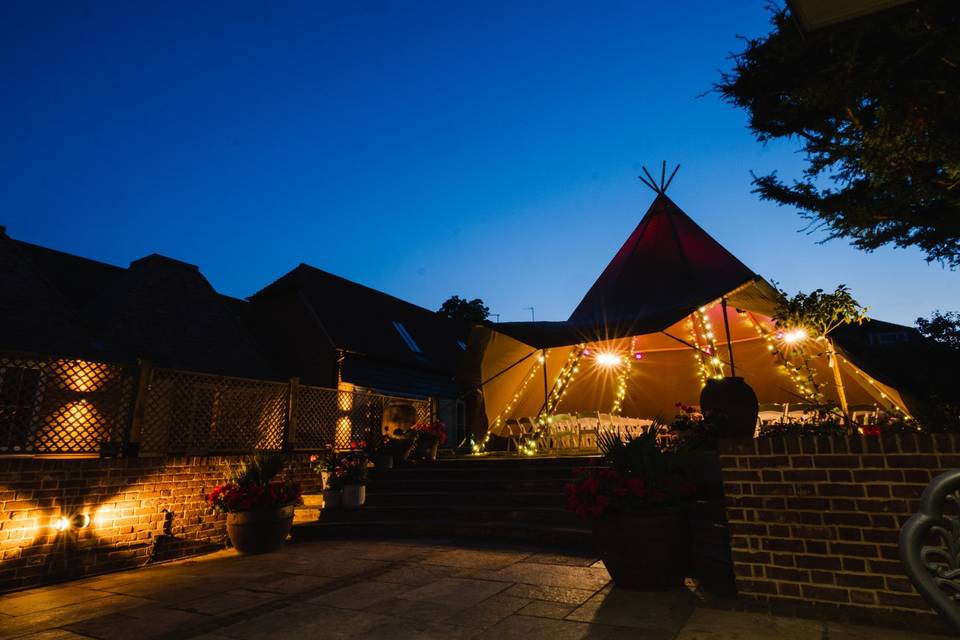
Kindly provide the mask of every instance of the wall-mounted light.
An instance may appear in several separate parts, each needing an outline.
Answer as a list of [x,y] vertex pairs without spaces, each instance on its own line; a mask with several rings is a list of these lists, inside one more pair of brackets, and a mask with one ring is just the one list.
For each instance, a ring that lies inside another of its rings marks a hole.
[[61,516],[55,519],[52,526],[56,531],[62,532],[71,529],[79,529],[86,528],[90,522],[90,516],[84,513],[71,516]]

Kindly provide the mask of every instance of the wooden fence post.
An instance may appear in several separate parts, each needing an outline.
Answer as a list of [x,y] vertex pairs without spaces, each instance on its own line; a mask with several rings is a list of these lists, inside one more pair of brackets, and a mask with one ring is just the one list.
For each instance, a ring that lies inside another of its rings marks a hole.
[[296,448],[297,440],[296,426],[297,424],[297,398],[299,390],[299,377],[294,377],[289,379],[287,398],[286,416],[282,448],[286,451]]
[[148,394],[153,376],[153,365],[151,361],[141,358],[139,362],[139,374],[130,425],[123,447],[123,455],[134,457],[138,455],[142,432],[146,411]]

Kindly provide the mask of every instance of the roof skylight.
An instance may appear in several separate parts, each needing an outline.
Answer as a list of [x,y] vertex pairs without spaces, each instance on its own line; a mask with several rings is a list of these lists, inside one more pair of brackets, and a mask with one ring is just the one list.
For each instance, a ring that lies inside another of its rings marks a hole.
[[423,353],[421,349],[414,340],[404,325],[400,321],[393,320],[392,323],[402,338],[409,349],[416,354],[421,354]]

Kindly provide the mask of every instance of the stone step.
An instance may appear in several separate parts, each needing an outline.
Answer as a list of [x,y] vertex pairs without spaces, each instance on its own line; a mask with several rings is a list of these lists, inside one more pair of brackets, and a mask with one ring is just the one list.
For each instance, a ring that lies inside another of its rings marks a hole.
[[562,508],[540,507],[480,506],[458,505],[404,506],[382,506],[366,505],[358,509],[324,509],[320,515],[320,522],[328,522],[411,521],[437,519],[446,521],[503,523],[508,524],[520,523],[562,525],[576,525],[577,521],[575,514]]
[[355,538],[412,537],[422,539],[450,539],[458,542],[485,541],[522,543],[550,548],[592,553],[592,541],[590,529],[582,526],[560,526],[521,524],[497,522],[462,522],[433,518],[419,520],[350,522],[316,522],[293,525],[292,536],[294,542],[338,538]]
[[601,456],[595,455],[583,455],[581,456],[546,457],[495,457],[467,456],[421,463],[413,467],[423,466],[444,469],[462,468],[469,469],[473,468],[494,469],[525,468],[558,468],[571,469],[586,466],[593,466],[598,464]]
[[433,506],[437,505],[490,506],[510,506],[515,508],[536,507],[564,508],[564,495],[559,492],[526,492],[480,491],[469,492],[453,491],[419,491],[415,492],[395,491],[388,492],[370,491],[367,496],[366,506]]
[[572,480],[568,478],[545,478],[525,480],[515,480],[491,478],[470,479],[442,477],[430,478],[416,478],[375,476],[368,481],[368,492],[387,493],[403,493],[441,491],[459,492],[464,494],[480,492],[533,492],[562,494],[565,485]]
[[393,482],[419,480],[430,480],[436,482],[443,480],[504,481],[557,480],[570,481],[574,476],[573,469],[555,468],[528,468],[518,467],[496,468],[483,468],[479,466],[443,468],[442,464],[436,463],[431,465],[382,470],[372,469],[370,475],[370,482]]

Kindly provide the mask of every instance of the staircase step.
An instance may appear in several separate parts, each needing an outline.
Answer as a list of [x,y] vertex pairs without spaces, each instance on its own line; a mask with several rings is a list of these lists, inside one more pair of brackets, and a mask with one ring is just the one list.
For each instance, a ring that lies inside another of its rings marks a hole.
[[475,491],[470,492],[454,491],[418,491],[414,492],[400,491],[382,492],[372,491],[367,494],[366,506],[407,506],[411,507],[428,506],[497,506],[517,508],[534,507],[564,508],[564,495],[559,491],[533,492]]
[[573,524],[577,520],[573,513],[561,508],[539,507],[519,507],[444,505],[422,506],[378,506],[366,505],[358,509],[324,509],[320,515],[320,522],[337,522],[346,521],[357,522],[380,521],[410,521],[435,519],[465,522],[480,522],[550,524]]
[[382,521],[372,520],[364,523],[348,522],[318,522],[293,525],[292,538],[296,542],[336,538],[381,537],[405,537],[454,539],[459,542],[470,541],[488,541],[521,542],[550,548],[592,552],[591,531],[585,527],[507,524],[500,522],[466,522],[438,519],[426,519],[415,521]]
[[562,494],[566,484],[570,482],[572,478],[544,478],[525,480],[512,480],[493,477],[477,479],[450,478],[440,475],[431,478],[373,477],[368,483],[368,491],[382,493],[401,493],[443,491],[469,493],[498,491],[507,493],[516,491],[523,492],[557,493]]

